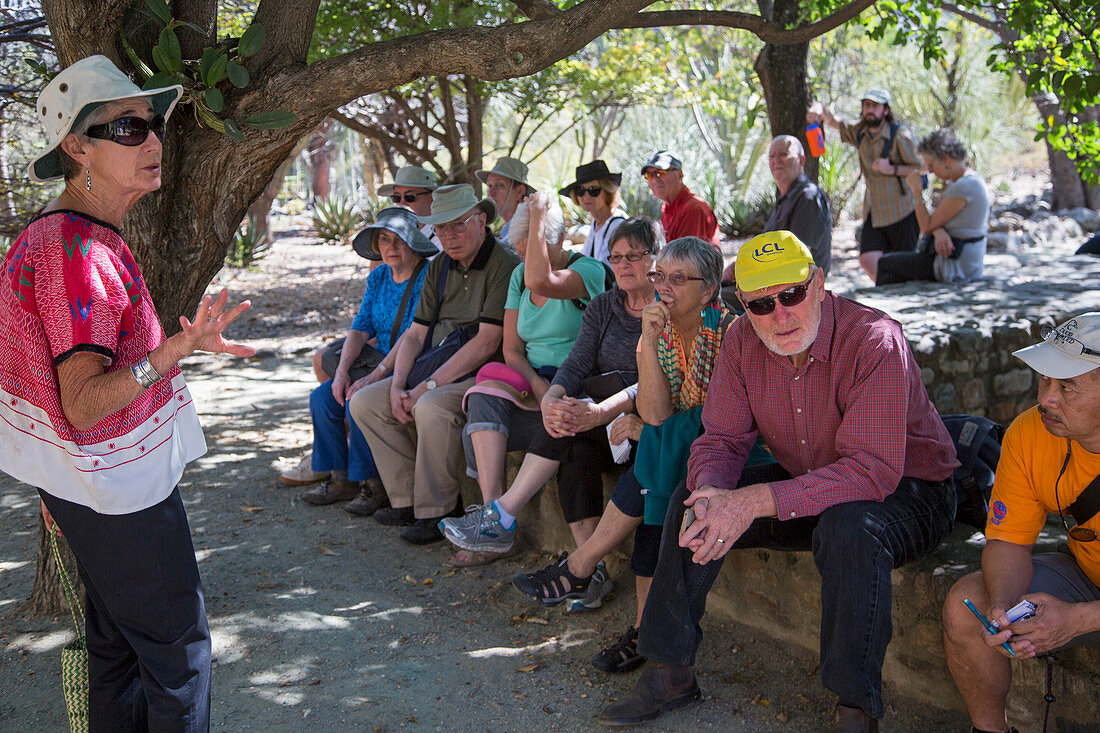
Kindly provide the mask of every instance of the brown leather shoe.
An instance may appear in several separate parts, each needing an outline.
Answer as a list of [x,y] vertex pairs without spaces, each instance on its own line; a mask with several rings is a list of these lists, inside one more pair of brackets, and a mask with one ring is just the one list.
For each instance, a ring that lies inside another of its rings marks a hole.
[[645,665],[631,694],[601,710],[598,717],[599,722],[608,726],[627,726],[653,719],[666,712],[692,704],[702,698],[692,667],[674,665],[648,660]]
[[312,505],[320,506],[353,499],[358,494],[360,487],[358,483],[331,476],[318,487],[302,494],[301,500]]
[[369,479],[364,482],[362,487],[355,498],[343,507],[345,512],[356,516],[372,516],[378,509],[390,506],[388,498],[381,483],[376,479]]
[[838,704],[836,708],[836,716],[833,728],[833,733],[878,733],[878,721],[861,709]]

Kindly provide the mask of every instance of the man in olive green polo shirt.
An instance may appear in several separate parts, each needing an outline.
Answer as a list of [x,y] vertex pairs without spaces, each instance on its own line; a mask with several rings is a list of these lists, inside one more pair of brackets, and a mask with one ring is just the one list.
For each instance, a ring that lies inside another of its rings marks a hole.
[[824,123],[840,131],[840,141],[856,146],[865,183],[863,211],[864,221],[860,235],[860,265],[873,281],[877,280],[878,261],[885,252],[906,252],[915,251],[920,232],[914,212],[914,206],[904,182],[905,176],[923,167],[912,132],[905,126],[895,121],[890,105],[891,98],[887,89],[871,88],[862,97],[861,119],[852,124],[836,117],[818,101],[813,104],[807,114],[808,123]]
[[[458,488],[465,464],[460,432],[465,419],[460,405],[465,391],[474,384],[473,374],[485,363],[499,356],[502,341],[504,308],[510,275],[520,259],[491,233],[488,226],[496,217],[496,205],[489,199],[478,201],[471,186],[464,184],[436,188],[430,214],[420,221],[434,225],[445,253],[429,264],[412,324],[398,342],[393,376],[365,387],[351,396],[350,413],[365,435],[392,507],[377,510],[373,516],[384,525],[405,527],[400,537],[416,545],[443,539],[436,524],[444,516],[461,516],[462,506]],[[407,384],[408,375],[423,348],[437,345],[453,331],[468,326],[476,333],[452,356],[417,384]],[[438,285],[442,276],[447,277],[441,303],[438,295]],[[424,343],[431,330],[432,345]]]

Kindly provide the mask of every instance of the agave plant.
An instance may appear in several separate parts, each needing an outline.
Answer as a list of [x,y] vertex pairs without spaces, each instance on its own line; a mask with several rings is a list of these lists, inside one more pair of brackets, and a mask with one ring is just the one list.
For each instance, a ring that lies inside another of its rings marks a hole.
[[232,242],[225,260],[227,266],[239,268],[247,267],[264,256],[271,245],[267,231],[258,228],[255,216],[249,215],[238,230]]
[[313,220],[313,229],[323,243],[348,244],[352,233],[358,228],[361,222],[361,217],[355,205],[348,199],[330,195],[327,199],[317,202],[314,209]]
[[732,198],[724,205],[719,208],[716,213],[721,231],[728,236],[751,236],[762,232],[768,215],[774,206],[774,196],[770,193],[766,192],[753,197],[738,197]]

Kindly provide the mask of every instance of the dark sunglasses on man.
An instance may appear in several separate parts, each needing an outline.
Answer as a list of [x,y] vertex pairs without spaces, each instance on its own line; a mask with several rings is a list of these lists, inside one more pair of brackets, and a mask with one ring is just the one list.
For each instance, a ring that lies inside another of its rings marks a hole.
[[399,204],[403,202],[406,203],[414,203],[417,199],[419,197],[426,195],[426,193],[411,193],[407,192],[403,194],[394,194],[390,197],[393,202]]
[[106,123],[90,126],[85,133],[87,137],[111,141],[124,146],[138,146],[144,143],[151,131],[160,141],[164,138],[166,126],[164,116],[158,114],[149,120],[136,116],[126,116]]
[[774,312],[777,302],[786,308],[792,308],[803,302],[806,298],[808,290],[817,271],[812,271],[808,280],[800,284],[786,289],[773,296],[766,296],[748,301],[744,300],[743,295],[739,295],[746,309],[753,314],[759,316],[765,316]]

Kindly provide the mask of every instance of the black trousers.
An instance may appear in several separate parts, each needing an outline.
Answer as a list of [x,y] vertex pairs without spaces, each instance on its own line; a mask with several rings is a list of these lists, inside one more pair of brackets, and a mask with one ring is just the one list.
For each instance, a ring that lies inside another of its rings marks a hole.
[[[812,552],[821,577],[822,616],[820,633],[821,674],[823,685],[838,695],[841,704],[862,709],[877,719],[884,713],[881,686],[881,669],[892,632],[892,570],[927,554],[937,546],[952,527],[955,505],[950,482],[932,482],[903,477],[895,490],[882,501],[858,501],[834,505],[817,516],[781,521],[774,518],[757,519],[733,546],[732,550],[755,547]],[[702,639],[700,623],[705,611],[707,594],[717,578],[724,558],[702,565],[692,562],[692,552],[679,546],[678,537],[688,491],[682,482],[671,499],[665,521],[657,568],[640,625],[638,651],[647,658],[678,665],[694,665],[696,651]],[[738,486],[781,480],[790,476],[776,464],[745,468]]]
[[86,593],[86,635],[89,657],[89,719],[92,733],[135,733],[149,731],[204,733],[209,730],[211,663],[211,642],[198,570],[187,519],[178,488],[168,498],[150,508],[124,515],[105,515],[38,490],[41,497],[74,552]]

